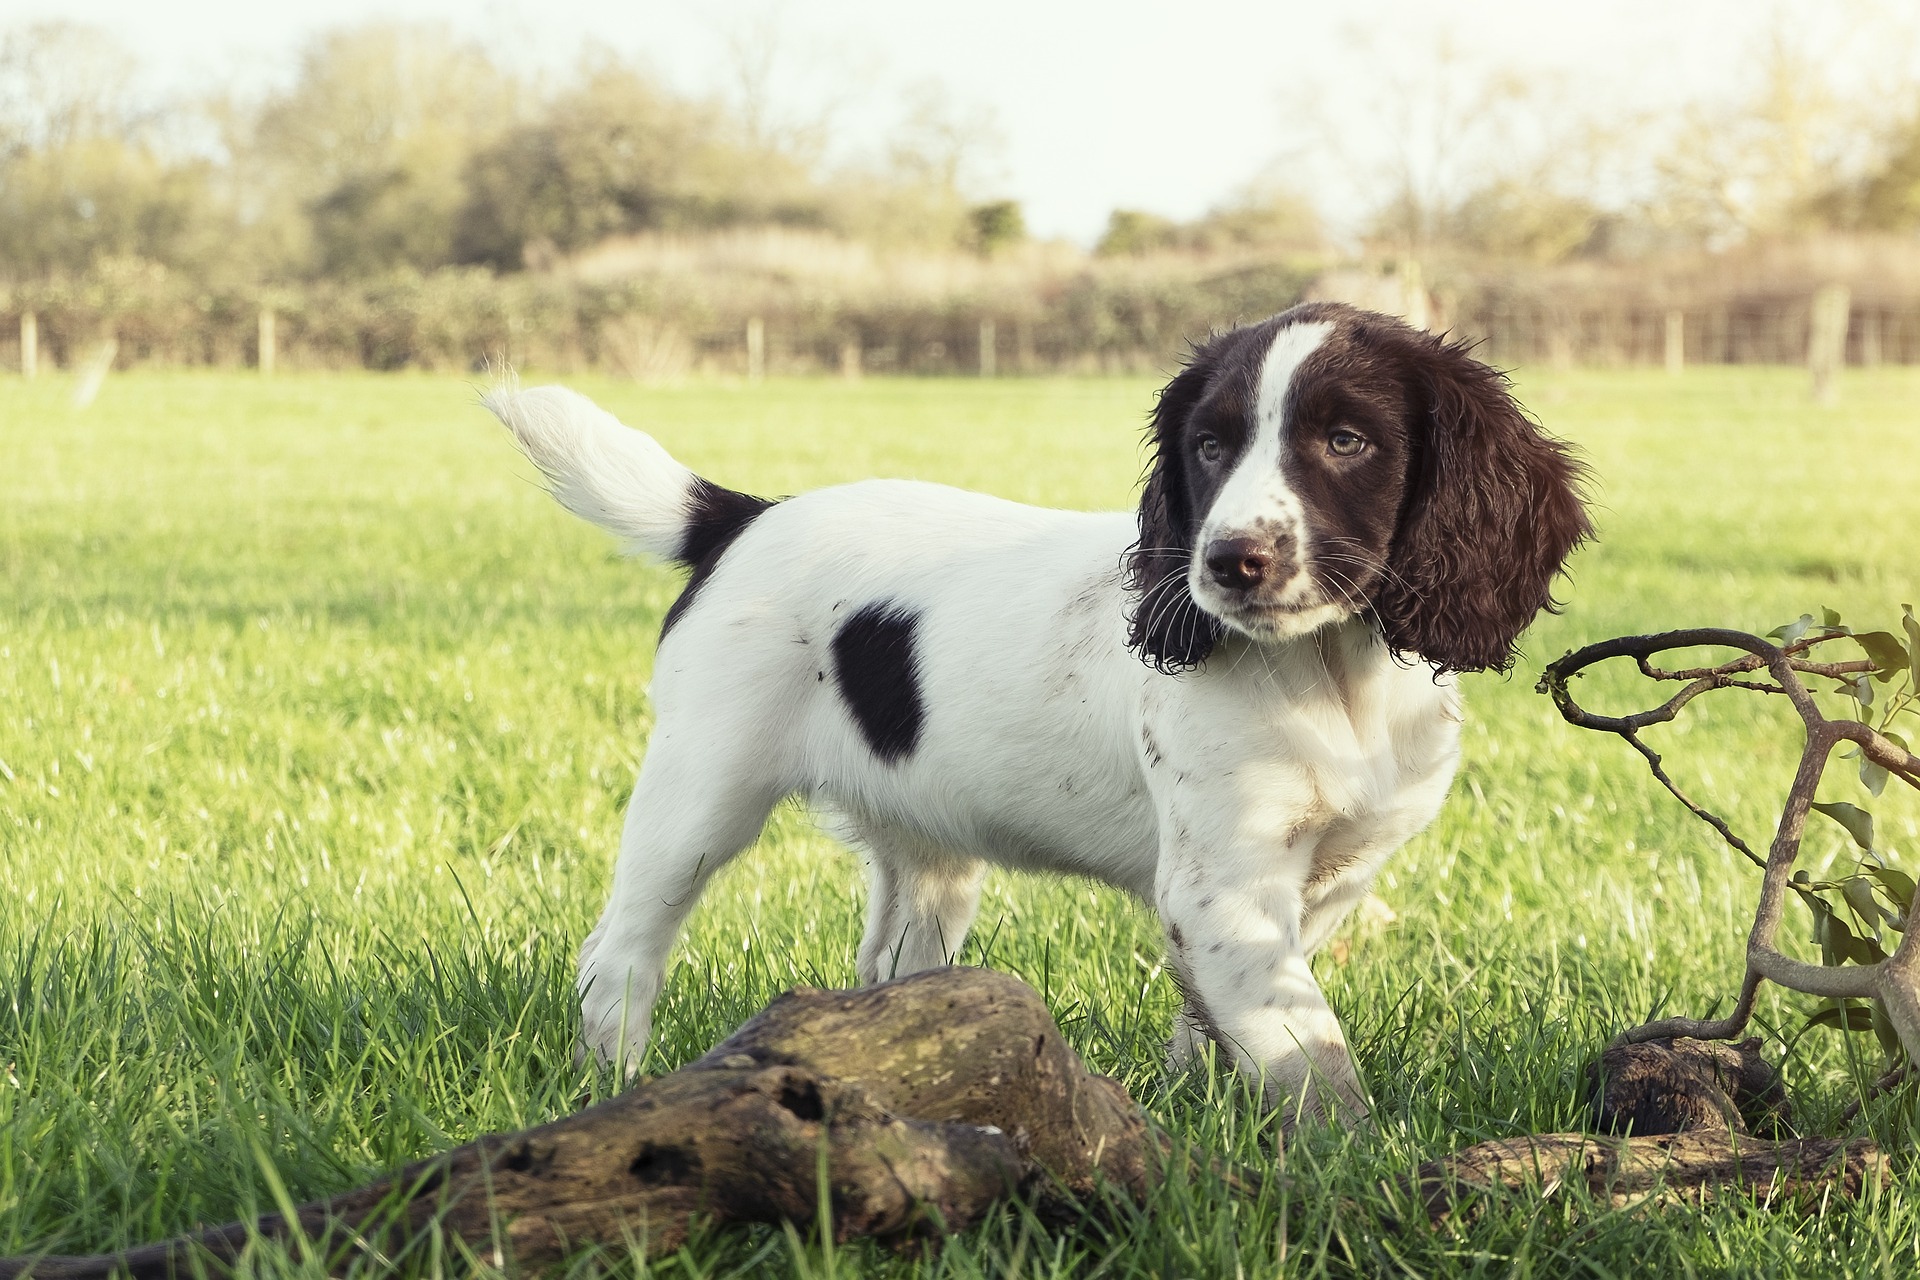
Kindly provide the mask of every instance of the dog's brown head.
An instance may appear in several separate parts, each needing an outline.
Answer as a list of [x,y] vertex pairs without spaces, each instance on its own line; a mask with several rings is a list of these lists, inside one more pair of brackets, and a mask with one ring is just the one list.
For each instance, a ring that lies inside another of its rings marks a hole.
[[1541,609],[1554,607],[1550,588],[1570,552],[1592,533],[1581,494],[1584,470],[1563,444],[1545,435],[1512,398],[1505,375],[1472,358],[1466,345],[1414,329],[1397,319],[1332,303],[1313,303],[1208,340],[1161,393],[1150,427],[1153,456],[1139,507],[1140,540],[1130,552],[1130,584],[1137,593],[1128,639],[1144,659],[1167,672],[1196,666],[1229,628],[1261,641],[1281,641],[1355,614],[1373,617],[1390,647],[1449,671],[1508,668],[1518,636]]

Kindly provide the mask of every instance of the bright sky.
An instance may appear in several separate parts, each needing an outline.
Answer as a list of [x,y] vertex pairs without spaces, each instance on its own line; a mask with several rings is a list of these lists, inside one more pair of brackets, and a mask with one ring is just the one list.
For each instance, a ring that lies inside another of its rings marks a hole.
[[[504,60],[557,76],[592,46],[640,58],[683,88],[713,94],[738,86],[739,43],[774,48],[772,96],[791,113],[828,115],[845,151],[877,147],[915,86],[934,82],[959,109],[989,114],[1002,140],[975,189],[1022,200],[1034,232],[1091,242],[1116,205],[1191,218],[1263,173],[1322,189],[1322,203],[1340,213],[1339,176],[1299,161],[1307,147],[1381,103],[1397,73],[1445,45],[1471,63],[1525,69],[1580,106],[1618,103],[1654,112],[1690,98],[1731,92],[1751,70],[1756,47],[1777,26],[1836,60],[1878,54],[1875,26],[1885,22],[1887,40],[1910,38],[1909,0],[1580,0],[1450,0],[1444,4],[1406,0],[1192,0],[1180,5],[1139,0],[969,0],[964,4],[896,0],[294,0],[0,0],[0,24],[58,18],[106,26],[146,61],[158,86],[178,90],[237,80],[259,87],[290,75],[301,40],[328,27],[375,20],[443,22],[486,43]],[[1343,143],[1355,165],[1377,162],[1389,141],[1358,128]]]

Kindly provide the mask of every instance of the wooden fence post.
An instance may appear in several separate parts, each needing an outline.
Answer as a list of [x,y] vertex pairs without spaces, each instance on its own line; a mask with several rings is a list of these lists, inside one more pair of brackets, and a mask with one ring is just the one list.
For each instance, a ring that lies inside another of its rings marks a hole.
[[19,322],[21,372],[26,379],[36,378],[38,361],[37,357],[38,337],[37,314],[31,311],[26,311],[21,314]]
[[765,329],[762,317],[755,316],[748,319],[746,326],[747,377],[749,381],[757,382],[763,378],[765,373]]
[[1669,374],[1677,375],[1683,372],[1685,363],[1685,321],[1684,312],[1678,309],[1669,309],[1665,315],[1664,334],[1664,346],[1665,366]]
[[852,382],[862,377],[862,347],[857,339],[850,338],[842,341],[839,352],[839,367],[842,378]]
[[274,372],[277,356],[277,316],[272,308],[263,306],[259,311],[257,325],[257,366],[259,374],[270,375]]
[[1810,319],[1807,355],[1815,399],[1822,403],[1831,403],[1837,398],[1839,369],[1844,365],[1851,297],[1847,285],[1829,284],[1819,289],[1813,298]]
[[1032,324],[1028,317],[1023,316],[1016,320],[1015,345],[1015,355],[1017,371],[1022,374],[1031,374],[1037,371]]
[[983,318],[979,323],[979,373],[982,378],[991,378],[996,376],[997,368],[997,323],[991,318]]

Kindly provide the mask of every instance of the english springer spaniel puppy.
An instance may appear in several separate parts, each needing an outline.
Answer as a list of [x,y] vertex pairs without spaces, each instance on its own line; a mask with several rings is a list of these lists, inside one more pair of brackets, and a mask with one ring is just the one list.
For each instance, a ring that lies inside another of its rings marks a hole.
[[1384,860],[1437,814],[1456,768],[1461,707],[1452,673],[1505,667],[1570,551],[1589,534],[1578,463],[1522,413],[1501,376],[1458,344],[1343,305],[1316,302],[1206,340],[1160,395],[1150,425],[1152,458],[1137,516],[1047,510],[926,483],[873,479],[772,502],[697,477],[651,440],[564,388],[499,392],[488,399],[563,506],[646,553],[692,570],[663,624],[651,688],[656,723],[628,810],[609,903],[580,953],[585,1045],[637,1062],[676,935],[710,877],[756,838],[775,803],[797,793],[825,811],[870,865],[871,893],[857,970],[864,983],[950,963],[969,934],[987,864],[1096,877],[1156,906],[1185,1005],[1170,1053],[1178,1063],[1209,1035],[1293,1114],[1366,1115],[1366,1099],[1339,1024],[1315,982],[1308,959],[1366,892]]

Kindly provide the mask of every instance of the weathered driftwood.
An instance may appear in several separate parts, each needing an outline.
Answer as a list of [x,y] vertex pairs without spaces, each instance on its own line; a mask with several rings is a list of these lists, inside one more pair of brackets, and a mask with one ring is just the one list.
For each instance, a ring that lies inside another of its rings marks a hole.
[[[1104,1183],[1139,1199],[1162,1147],[1122,1085],[1091,1073],[1069,1047],[1039,996],[1019,980],[984,969],[949,968],[854,991],[795,990],[777,1000],[710,1053],[681,1071],[637,1084],[619,1097],[557,1122],[475,1142],[415,1164],[358,1190],[300,1206],[294,1215],[303,1247],[330,1258],[389,1256],[435,1223],[485,1258],[536,1264],[593,1241],[661,1253],[679,1246],[696,1216],[716,1222],[811,1222],[825,1200],[835,1237],[900,1237],[968,1225],[1004,1196],[1026,1193],[1044,1205],[1078,1202]],[[277,1213],[112,1255],[0,1259],[0,1277],[167,1276],[236,1257],[251,1238],[296,1234]]]
[[1601,1137],[1576,1133],[1533,1135],[1479,1144],[1418,1168],[1412,1189],[1431,1219],[1442,1220],[1500,1190],[1546,1196],[1568,1186],[1580,1186],[1597,1202],[1621,1209],[1647,1200],[1695,1203],[1719,1196],[1742,1195],[1769,1206],[1807,1205],[1823,1197],[1856,1198],[1869,1186],[1883,1185],[1891,1174],[1887,1156],[1870,1140],[1814,1138],[1777,1142],[1736,1135],[1721,1127],[1659,1136]]

